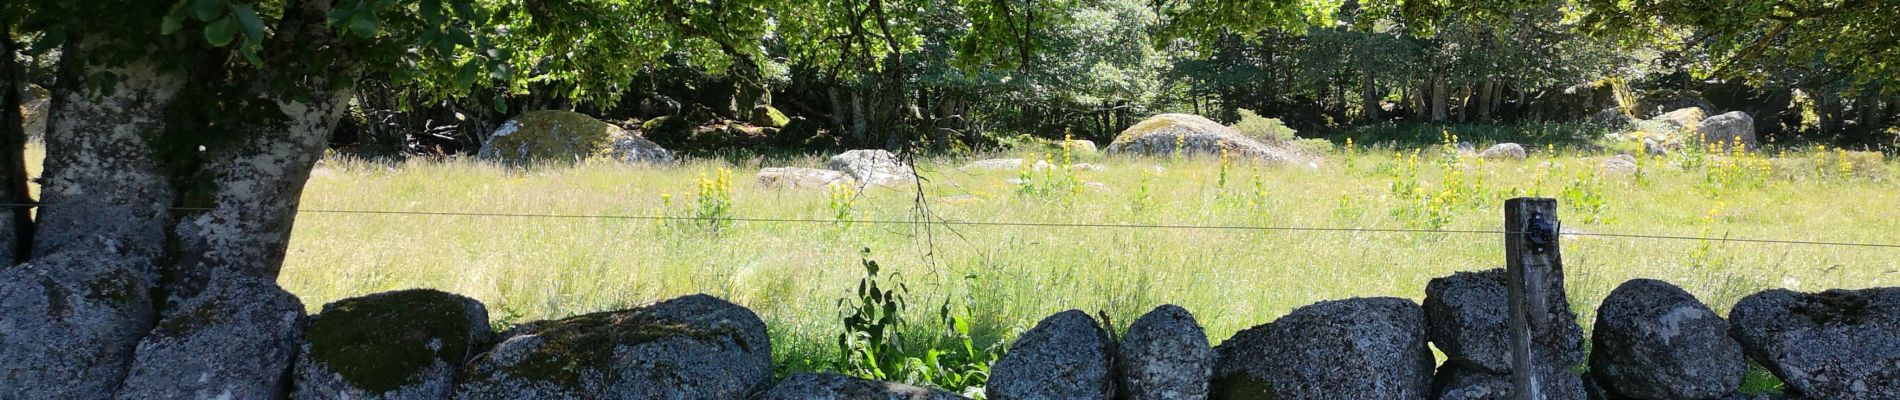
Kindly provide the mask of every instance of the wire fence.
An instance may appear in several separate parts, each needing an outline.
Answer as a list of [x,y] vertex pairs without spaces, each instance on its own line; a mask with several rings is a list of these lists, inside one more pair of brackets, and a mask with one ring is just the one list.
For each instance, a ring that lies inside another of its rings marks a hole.
[[[881,225],[914,225],[993,227],[1075,228],[1197,230],[1368,233],[1429,234],[1446,235],[1460,234],[1499,235],[1521,233],[1507,230],[1462,230],[1348,227],[1221,225],[1105,223],[1084,223],[940,220],[932,221],[906,220],[848,220],[805,218],[713,217],[638,215],[526,213],[328,209],[299,209],[298,214],[472,217],[479,218],[523,218],[668,221],[709,221],[714,220],[749,223],[793,223],[836,224],[841,223]],[[1688,236],[1659,234],[1621,233],[1602,233],[1567,231],[1558,233],[1563,236],[1653,240],[1699,241],[1742,243],[1900,249],[1900,244],[1809,240]],[[213,208],[191,207],[172,207],[173,211],[213,211]],[[39,207],[35,204],[0,204],[0,207]]]

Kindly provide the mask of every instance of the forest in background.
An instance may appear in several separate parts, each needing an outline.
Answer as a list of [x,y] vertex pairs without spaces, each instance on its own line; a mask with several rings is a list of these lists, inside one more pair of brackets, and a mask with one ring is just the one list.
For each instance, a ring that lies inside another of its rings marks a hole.
[[[1391,124],[1565,122],[1590,120],[1612,108],[1641,119],[1685,105],[1749,112],[1765,143],[1814,143],[1877,149],[1893,147],[1900,94],[1888,83],[1900,54],[1889,18],[1900,14],[1900,5],[1882,1],[1831,0],[1702,2],[1679,0],[1480,1],[1472,2],[1376,0],[1205,2],[1178,0],[779,0],[503,1],[432,0],[399,7],[414,14],[370,16],[367,31],[425,24],[430,14],[457,13],[458,22],[422,32],[419,46],[385,55],[362,81],[332,143],[362,155],[472,152],[501,122],[524,110],[571,109],[634,129],[668,148],[701,155],[737,148],[799,150],[872,147],[949,151],[986,148],[1031,137],[1060,138],[1066,134],[1105,143],[1125,127],[1158,112],[1189,112],[1232,123],[1243,109],[1278,119],[1307,137],[1336,138],[1356,128]],[[52,88],[59,53],[31,44],[59,42],[47,34],[12,28],[28,83]]]

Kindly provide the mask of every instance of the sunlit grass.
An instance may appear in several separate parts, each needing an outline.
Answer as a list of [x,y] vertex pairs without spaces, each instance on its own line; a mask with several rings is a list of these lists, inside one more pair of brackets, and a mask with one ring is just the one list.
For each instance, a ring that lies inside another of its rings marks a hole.
[[[717,232],[651,220],[306,213],[299,218],[280,282],[315,310],[328,301],[388,290],[427,286],[484,300],[498,322],[516,322],[627,307],[700,291],[749,306],[769,322],[778,358],[791,369],[829,361],[840,325],[836,300],[854,290],[863,248],[911,288],[914,331],[931,332],[943,302],[971,306],[980,344],[998,344],[1047,315],[1069,308],[1106,312],[1119,328],[1160,303],[1178,304],[1197,314],[1213,342],[1316,301],[1372,295],[1420,299],[1428,280],[1454,272],[1502,266],[1502,238],[1494,234],[1425,234],[1196,229],[897,225],[866,222],[914,220],[916,193],[905,188],[865,190],[852,204],[856,224],[739,222]],[[1076,161],[1107,164],[1105,171],[1076,171],[1080,180],[1106,183],[1108,191],[1081,190],[1026,197],[1006,181],[1021,172],[961,170],[966,159],[932,159],[920,164],[932,218],[965,221],[1308,227],[1416,228],[1419,222],[1393,216],[1416,200],[1392,194],[1394,150],[1357,150],[1333,155],[1315,169],[1232,163],[1222,192],[1218,159],[1170,160],[1089,157]],[[753,174],[760,165],[817,165],[821,158],[784,161],[694,161],[666,167],[595,164],[516,171],[469,160],[415,161],[394,165],[328,158],[313,175],[304,195],[305,210],[437,211],[620,216],[688,216],[702,177],[733,169],[732,211],[738,218],[835,219],[838,198],[825,190],[769,190],[753,185]],[[1560,208],[1566,231],[1900,243],[1900,194],[1889,162],[1842,177],[1812,166],[1806,153],[1782,156],[1762,184],[1707,191],[1709,173],[1668,168],[1664,159],[1644,160],[1644,185],[1628,175],[1606,174],[1593,189],[1605,201],[1600,223],[1584,223],[1577,209]],[[1630,239],[1574,236],[1563,241],[1570,297],[1587,329],[1601,298],[1622,281],[1642,276],[1681,284],[1723,314],[1737,299],[1770,286],[1810,290],[1900,285],[1900,249]],[[1502,200],[1515,192],[1558,196],[1580,171],[1596,171],[1604,155],[1568,154],[1519,162],[1460,159],[1460,178],[1470,193],[1446,211],[1445,230],[1501,230]],[[1441,193],[1446,168],[1427,160],[1418,171],[1420,190]]]

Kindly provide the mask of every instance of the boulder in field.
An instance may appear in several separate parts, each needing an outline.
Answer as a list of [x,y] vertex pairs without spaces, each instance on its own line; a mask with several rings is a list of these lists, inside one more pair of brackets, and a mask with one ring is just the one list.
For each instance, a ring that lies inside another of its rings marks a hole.
[[1712,103],[1705,99],[1700,92],[1686,90],[1658,90],[1649,93],[1638,101],[1635,112],[1638,116],[1647,116],[1652,117],[1668,112],[1688,108],[1697,109],[1703,116],[1716,111]]
[[1604,159],[1600,166],[1601,171],[1606,174],[1617,175],[1628,175],[1633,174],[1638,171],[1639,167],[1634,156],[1626,154],[1620,154]]
[[460,380],[462,367],[480,343],[488,342],[491,334],[486,309],[480,302],[461,296],[428,289],[412,289],[341,300],[324,305],[322,312],[312,318],[296,367],[294,397],[302,399],[450,399],[454,393],[454,383]]
[[946,391],[889,382],[875,381],[832,373],[799,373],[788,377],[763,394],[761,400],[967,400],[966,398]]
[[1659,122],[1671,129],[1680,132],[1693,132],[1699,125],[1707,114],[1702,109],[1690,107],[1678,109],[1655,116],[1652,120]]
[[1066,139],[1064,144],[1069,152],[1074,155],[1092,155],[1098,153],[1098,147],[1093,141],[1080,139]]
[[298,298],[280,288],[273,281],[251,278],[212,281],[200,294],[178,303],[139,344],[125,379],[116,395],[118,399],[222,398],[243,399],[279,398],[290,385],[289,372],[303,335],[304,309]]
[[779,128],[783,128],[788,125],[790,120],[781,112],[777,109],[769,105],[758,105],[751,110],[750,121],[752,124],[760,127]]
[[512,334],[467,367],[467,380],[458,388],[457,399],[589,399],[593,398],[678,399],[747,399],[770,386],[772,375],[771,345],[763,320],[746,308],[706,295],[690,295],[631,310],[607,311],[533,324]]
[[1119,344],[1117,364],[1121,368],[1119,393],[1123,398],[1133,400],[1159,400],[1204,399],[1208,396],[1208,384],[1212,373],[1214,354],[1201,327],[1187,310],[1175,305],[1163,305],[1138,318],[1127,330]]
[[1710,144],[1718,144],[1726,148],[1740,144],[1743,149],[1753,149],[1759,146],[1756,137],[1753,118],[1743,111],[1732,111],[1727,113],[1709,117],[1700,121],[1697,126],[1697,131],[1703,143]]
[[1045,318],[1014,341],[1002,358],[993,365],[986,390],[987,398],[995,400],[1044,399],[1102,399],[1110,397],[1114,391],[1110,366],[1112,344],[1108,335],[1092,317],[1079,310],[1068,310]]
[[1612,291],[1598,309],[1589,361],[1593,377],[1607,391],[1630,398],[1654,399],[1715,400],[1729,395],[1741,385],[1746,369],[1741,347],[1728,333],[1729,324],[1688,292],[1666,282],[1646,279],[1636,279],[1624,283]]
[[1766,290],[1744,298],[1735,305],[1730,314],[1731,333],[1740,343],[1745,353],[1778,377],[1792,390],[1815,399],[1900,399],[1900,286],[1857,290],[1834,290],[1818,293],[1802,293],[1779,289]]
[[1527,153],[1524,147],[1515,143],[1500,143],[1489,147],[1479,153],[1479,156],[1486,159],[1507,160],[1523,160],[1527,157]]
[[1242,331],[1216,348],[1217,360],[1211,392],[1215,398],[1346,399],[1420,399],[1429,395],[1433,357],[1426,343],[1425,318],[1419,306],[1410,300],[1395,298],[1357,298],[1348,300],[1328,301],[1303,307],[1271,323]]
[[1109,154],[1128,154],[1152,156],[1164,156],[1179,153],[1219,156],[1224,151],[1231,157],[1239,159],[1253,159],[1270,163],[1294,163],[1305,160],[1306,156],[1289,147],[1267,144],[1246,136],[1229,127],[1196,115],[1184,114],[1160,114],[1136,124],[1120,133],[1106,149]]
[[844,173],[862,184],[891,187],[915,182],[918,178],[913,172],[911,166],[903,162],[894,154],[885,150],[851,150],[829,158],[825,168]]
[[509,165],[574,162],[592,158],[604,158],[629,163],[649,163],[670,161],[672,157],[669,151],[650,141],[616,126],[579,113],[555,110],[541,110],[528,112],[507,121],[490,136],[478,152],[479,157]]
[[1631,125],[1635,122],[1635,118],[1626,113],[1622,109],[1611,107],[1613,108],[1606,108],[1593,115],[1589,120],[1593,123],[1614,128],[1619,128]]
[[779,168],[769,167],[761,169],[756,178],[758,186],[766,188],[790,188],[797,189],[824,188],[834,184],[853,185],[853,180],[845,173],[831,170],[793,167],[785,167]]

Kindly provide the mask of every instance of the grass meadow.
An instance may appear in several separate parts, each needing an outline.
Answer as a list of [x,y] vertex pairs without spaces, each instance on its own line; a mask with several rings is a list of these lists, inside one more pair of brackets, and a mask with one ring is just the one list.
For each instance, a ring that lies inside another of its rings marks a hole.
[[[1753,153],[1695,152],[1639,159],[1637,172],[1606,173],[1599,167],[1614,150],[1534,147],[1527,161],[1484,160],[1437,145],[1407,148],[1340,146],[1313,166],[1272,166],[1217,158],[1128,158],[1024,151],[920,160],[921,188],[766,189],[753,183],[760,166],[819,166],[823,157],[702,159],[669,166],[634,166],[597,162],[516,170],[461,158],[384,163],[332,157],[324,160],[309,180],[280,282],[315,312],[326,302],[388,290],[423,287],[462,294],[486,302],[497,325],[630,307],[691,293],[709,293],[749,307],[767,321],[782,370],[832,369],[840,354],[841,298],[855,302],[867,257],[881,265],[886,288],[903,283],[906,349],[958,347],[952,321],[964,322],[973,347],[995,349],[1048,314],[1072,308],[1107,315],[1117,331],[1154,306],[1173,302],[1193,312],[1216,343],[1239,330],[1271,321],[1295,308],[1323,300],[1380,295],[1422,300],[1425,284],[1435,276],[1503,266],[1502,236],[1496,234],[1339,232],[1215,229],[890,224],[920,220],[919,198],[932,220],[1048,223],[1501,230],[1503,199],[1523,195],[1557,197],[1566,232],[1900,243],[1900,188],[1893,163],[1872,154],[1810,148]],[[1900,249],[1584,236],[1563,238],[1569,297],[1587,331],[1601,297],[1628,278],[1657,278],[1681,285],[1723,314],[1742,296],[1773,287],[1810,290],[1900,285]],[[1107,166],[1104,170],[973,170],[960,167],[977,158],[1024,156]],[[776,222],[330,213],[323,210],[790,219]]]

